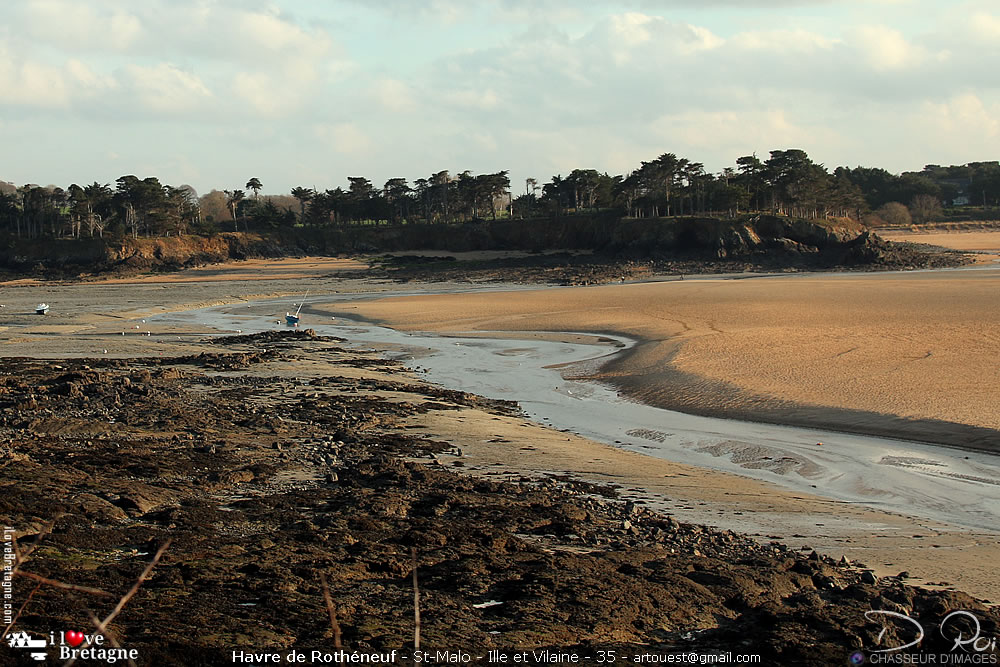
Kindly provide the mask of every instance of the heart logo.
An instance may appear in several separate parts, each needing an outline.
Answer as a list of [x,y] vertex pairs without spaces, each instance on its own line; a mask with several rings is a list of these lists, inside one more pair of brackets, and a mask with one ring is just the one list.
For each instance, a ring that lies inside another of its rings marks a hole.
[[67,631],[65,634],[66,642],[72,647],[77,647],[84,641],[85,637],[82,632],[74,631]]

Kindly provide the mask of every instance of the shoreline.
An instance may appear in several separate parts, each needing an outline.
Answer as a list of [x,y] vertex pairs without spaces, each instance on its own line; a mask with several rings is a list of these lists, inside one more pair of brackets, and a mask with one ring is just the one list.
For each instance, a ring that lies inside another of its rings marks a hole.
[[[861,411],[830,406],[814,405],[760,395],[731,383],[696,375],[677,368],[670,359],[667,367],[657,373],[652,381],[668,390],[652,394],[649,390],[650,376],[623,375],[619,370],[628,364],[628,357],[639,353],[638,346],[660,342],[646,339],[629,348],[616,351],[595,369],[566,374],[571,378],[603,383],[642,404],[691,415],[781,426],[794,426],[854,435],[863,435],[914,442],[994,455],[1000,454],[1000,431],[942,420],[910,419],[898,415]],[[709,393],[723,397],[724,406],[689,399],[677,391],[698,386],[699,393]],[[679,340],[673,358],[686,343]],[[610,331],[593,335],[623,335]]]

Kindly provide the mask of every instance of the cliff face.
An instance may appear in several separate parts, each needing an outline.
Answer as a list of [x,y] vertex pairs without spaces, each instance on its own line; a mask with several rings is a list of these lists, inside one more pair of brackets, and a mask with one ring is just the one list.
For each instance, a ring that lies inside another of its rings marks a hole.
[[749,216],[738,219],[705,218],[623,219],[610,215],[582,215],[562,218],[469,223],[462,225],[414,225],[282,230],[271,233],[225,233],[207,237],[189,236],[146,239],[17,240],[0,250],[0,265],[9,271],[54,277],[90,273],[174,270],[187,266],[251,258],[309,254],[326,255],[422,250],[453,252],[484,250],[589,250],[606,257],[626,259],[759,260],[778,265],[822,267],[866,264],[905,267],[915,262],[895,244],[887,244],[852,220],[800,220],[770,215]]
[[274,257],[290,254],[271,238],[255,234],[228,233],[209,237],[193,236],[169,237],[153,239],[128,239],[115,241],[108,239],[47,239],[17,240],[0,250],[0,267],[14,272],[51,276],[121,271],[174,270],[184,267],[254,257]]
[[813,221],[801,220],[769,215],[760,215],[736,220],[713,218],[681,218],[673,220],[626,220],[616,226],[608,248],[624,254],[685,254],[721,258],[741,258],[753,255],[788,252],[812,254],[832,250],[856,240],[864,231],[859,224],[846,219]]
[[621,219],[615,216],[595,215],[543,219],[469,223],[459,226],[429,225],[336,229],[304,234],[299,238],[319,252],[383,252],[421,249],[454,252],[481,250],[591,250],[611,255],[656,256],[681,254],[714,258],[735,258],[778,251],[816,253],[854,241],[862,234],[863,227],[851,220],[810,221],[763,215],[739,219],[701,218],[652,219]]
[[267,236],[245,233],[226,233],[209,237],[189,236],[130,240],[114,245],[109,245],[104,259],[110,269],[119,266],[137,269],[172,269],[195,265],[260,257],[274,257],[289,254],[279,243]]

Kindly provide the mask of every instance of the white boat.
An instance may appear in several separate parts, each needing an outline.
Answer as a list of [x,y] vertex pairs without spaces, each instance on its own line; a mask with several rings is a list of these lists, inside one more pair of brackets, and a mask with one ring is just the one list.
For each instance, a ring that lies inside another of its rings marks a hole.
[[36,307],[35,314],[46,314],[50,308],[48,304],[44,303],[39,303]]

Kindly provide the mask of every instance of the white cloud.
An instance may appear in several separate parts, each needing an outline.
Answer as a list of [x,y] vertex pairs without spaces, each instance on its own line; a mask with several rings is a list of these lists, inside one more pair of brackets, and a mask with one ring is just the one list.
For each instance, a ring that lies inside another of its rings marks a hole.
[[[12,5],[5,14],[8,30],[0,30],[0,81],[9,92],[0,98],[0,104],[58,107],[77,112],[85,100],[88,114],[110,114],[123,118],[201,110],[206,120],[234,113],[243,117],[259,114],[270,117],[300,109],[305,100],[317,94],[320,85],[343,78],[353,70],[324,28],[301,24],[287,13],[251,0],[239,3],[222,0],[151,0],[124,4],[114,0],[26,0]],[[216,98],[212,92],[215,88],[233,93]],[[203,103],[213,98],[212,106]]]
[[71,95],[65,80],[64,72],[56,67],[14,56],[0,44],[0,92],[0,104],[49,108],[62,107],[68,104]]
[[66,64],[66,71],[69,78],[77,84],[82,96],[95,96],[103,94],[118,87],[118,83],[113,77],[96,73],[84,63],[75,59],[69,59]]
[[[984,141],[993,140],[994,147],[1000,135],[1000,104],[994,103],[989,109],[980,97],[972,93],[965,93],[940,103],[928,102],[924,104],[922,117],[928,130],[936,133],[938,137],[946,136],[952,141],[959,141],[967,145],[977,145],[981,150]],[[990,152],[996,151],[995,146]]]
[[484,90],[463,90],[451,92],[445,94],[445,100],[449,105],[467,109],[484,110],[490,110],[496,108],[500,102],[500,98],[494,90],[488,88]]
[[372,94],[381,106],[389,111],[398,112],[412,111],[416,106],[412,89],[407,83],[393,78],[382,78],[372,86]]
[[369,137],[357,124],[349,122],[330,124],[319,124],[315,126],[314,133],[320,139],[331,149],[339,153],[351,155],[364,154],[370,150],[372,143]]
[[205,101],[213,97],[211,92],[197,75],[180,69],[171,64],[162,63],[151,67],[130,64],[124,67],[124,78],[129,88],[138,98],[142,106],[152,111],[169,113],[190,111],[201,107]]
[[650,128],[666,145],[677,146],[693,156],[703,155],[707,152],[722,151],[732,156],[731,160],[763,147],[778,148],[823,144],[830,145],[838,141],[837,132],[823,126],[822,122],[805,123],[789,118],[789,113],[781,108],[760,110],[718,111],[689,111],[661,116],[650,124]]
[[972,33],[985,40],[1000,40],[1000,17],[984,12],[977,12],[971,16],[970,20]]
[[[96,130],[112,118],[119,133],[132,119],[157,118],[195,156],[204,148],[215,152],[194,160],[208,174],[242,158],[210,144],[224,136],[231,146],[252,135],[253,159],[270,152],[276,182],[287,172],[310,184],[308,169],[337,174],[337,160],[373,178],[425,174],[437,168],[528,171],[540,179],[581,166],[623,173],[662,152],[674,151],[717,170],[748,151],[799,146],[829,165],[839,160],[910,168],[975,149],[999,151],[1000,85],[1000,20],[990,0],[968,0],[963,12],[947,11],[929,0],[786,0],[546,0],[452,0],[304,3],[293,0],[21,0],[7,5],[0,33],[0,108],[9,127],[32,115],[18,109],[46,109],[49,122],[83,134],[74,121],[84,119]],[[810,10],[767,13],[763,8],[794,5]],[[124,163],[135,160],[128,147],[117,147]],[[288,146],[296,145],[295,166],[289,167]],[[148,164],[168,164],[161,155],[149,157]],[[932,25],[924,34],[911,26]],[[162,153],[177,155],[174,144]]]
[[739,33],[729,40],[734,47],[751,51],[766,51],[786,53],[793,52],[808,53],[820,50],[829,50],[841,43],[841,40],[802,29],[788,30],[747,31]]
[[135,16],[120,11],[116,11],[112,13],[110,20],[110,33],[106,36],[117,50],[125,50],[141,38],[144,31],[141,21]]
[[690,55],[720,47],[725,41],[704,27],[672,21],[656,16],[635,12],[609,16],[580,41],[594,48],[600,48],[611,55],[618,66],[666,54],[678,55]]
[[136,16],[116,7],[104,12],[84,3],[61,0],[30,0],[21,6],[13,5],[6,19],[24,29],[24,33],[39,41],[61,45],[63,48],[125,51],[142,37],[143,29],[141,20]]
[[855,30],[856,44],[860,51],[865,55],[870,66],[877,71],[894,70],[918,65],[927,58],[927,53],[922,49],[910,43],[900,31],[883,26],[861,26]]

